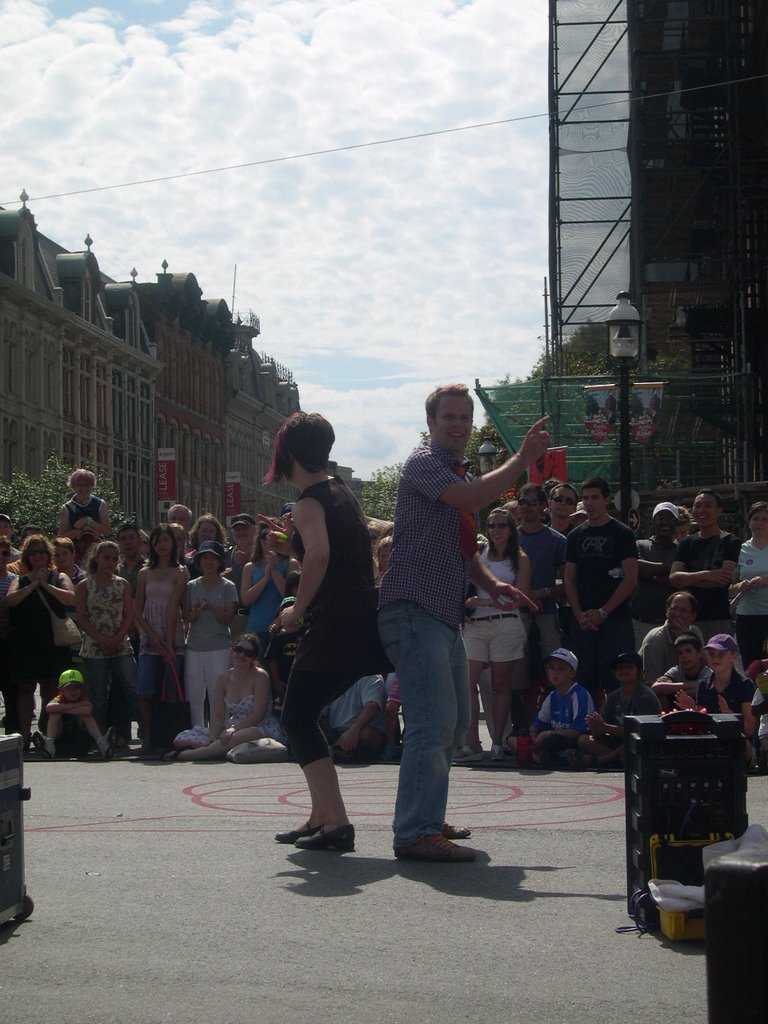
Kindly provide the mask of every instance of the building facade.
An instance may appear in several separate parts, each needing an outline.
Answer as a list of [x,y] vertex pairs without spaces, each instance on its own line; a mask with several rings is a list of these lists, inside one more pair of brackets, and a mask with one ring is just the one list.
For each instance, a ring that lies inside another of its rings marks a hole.
[[2,397],[0,475],[7,481],[17,469],[34,477],[41,473],[51,453],[59,453],[74,466],[89,462],[112,478],[126,510],[143,522],[151,517],[154,456],[153,401],[155,382],[161,368],[142,329],[135,283],[116,284],[102,275],[88,236],[84,252],[70,253],[38,231],[34,217],[25,204],[17,211],[0,210],[0,393]]
[[175,449],[175,500],[189,506],[196,515],[208,511],[225,520],[228,475],[239,479],[238,510],[274,514],[295,495],[287,485],[266,489],[261,482],[269,465],[275,432],[286,417],[300,408],[298,389],[289,371],[252,348],[259,331],[257,317],[236,325],[224,299],[205,299],[194,273],[169,273],[165,263],[155,282],[137,283],[135,270],[128,282],[115,282],[102,273],[88,236],[83,251],[71,253],[41,233],[23,195],[20,210],[0,210],[0,476],[7,481],[17,469],[33,477],[41,474],[50,455],[59,454],[73,466],[89,463],[112,480],[125,511],[146,527],[160,521],[169,503],[158,502],[156,482],[157,449]]

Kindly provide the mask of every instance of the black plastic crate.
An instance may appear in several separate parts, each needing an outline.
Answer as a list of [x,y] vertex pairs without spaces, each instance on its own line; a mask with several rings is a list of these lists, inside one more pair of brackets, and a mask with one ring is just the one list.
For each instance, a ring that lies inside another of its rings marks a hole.
[[627,892],[629,910],[648,927],[658,927],[658,914],[650,899],[636,904],[636,893],[645,891],[651,877],[673,879],[688,884],[703,885],[704,879],[701,849],[709,843],[740,836],[747,829],[746,792],[747,784],[741,718],[733,715],[705,715],[691,710],[662,716],[632,716],[625,718],[625,761]]
[[34,905],[26,890],[24,864],[24,847],[22,801],[29,799],[29,790],[23,787],[23,742],[20,736],[13,735],[0,738],[0,925],[11,919],[23,920],[32,913]]

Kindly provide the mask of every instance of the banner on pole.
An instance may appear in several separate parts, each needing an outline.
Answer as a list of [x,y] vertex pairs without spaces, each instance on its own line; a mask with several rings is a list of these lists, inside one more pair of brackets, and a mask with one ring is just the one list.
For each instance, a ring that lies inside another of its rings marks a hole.
[[663,398],[663,383],[655,382],[633,383],[630,404],[630,425],[636,441],[641,444],[645,444],[655,432],[660,423]]
[[225,475],[225,515],[227,519],[227,524],[230,525],[231,518],[237,515],[241,512],[241,474],[238,472],[227,472]]
[[157,449],[156,497],[158,501],[174,501],[176,497],[176,448],[171,448]]
[[618,415],[618,387],[614,385],[592,385],[585,388],[585,426],[590,435],[596,443],[601,444],[612,432],[616,426]]

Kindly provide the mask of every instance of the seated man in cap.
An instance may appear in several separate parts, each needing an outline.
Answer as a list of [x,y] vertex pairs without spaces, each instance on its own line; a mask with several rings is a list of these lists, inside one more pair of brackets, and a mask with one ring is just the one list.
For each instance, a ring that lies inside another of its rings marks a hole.
[[636,651],[619,654],[609,665],[619,686],[609,693],[600,712],[595,712],[587,716],[587,723],[591,735],[580,737],[577,750],[569,750],[566,756],[570,766],[579,769],[590,768],[597,769],[618,766],[623,762],[624,744],[624,718],[628,716],[661,714],[660,702],[651,689],[642,682],[642,660]]

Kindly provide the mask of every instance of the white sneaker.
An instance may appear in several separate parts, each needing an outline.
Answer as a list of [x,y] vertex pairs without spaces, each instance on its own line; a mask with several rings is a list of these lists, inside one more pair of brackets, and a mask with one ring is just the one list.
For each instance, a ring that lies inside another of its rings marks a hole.
[[56,754],[55,742],[52,738],[47,736],[43,736],[43,743],[44,749],[48,757],[52,759],[55,758]]

